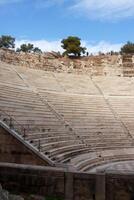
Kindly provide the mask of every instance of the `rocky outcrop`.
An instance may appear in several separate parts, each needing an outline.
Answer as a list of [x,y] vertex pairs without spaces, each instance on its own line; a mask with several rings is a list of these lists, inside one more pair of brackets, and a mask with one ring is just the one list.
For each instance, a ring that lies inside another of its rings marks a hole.
[[[41,69],[47,71],[62,72],[82,74],[87,74],[87,73],[93,76],[103,75],[106,76],[129,76],[133,74],[134,76],[134,73],[131,72],[132,62],[134,63],[134,59],[129,59],[129,61],[124,65],[123,66],[123,62],[127,62],[122,57],[121,55],[103,55],[84,57],[76,59],[77,58],[69,58],[60,56],[60,54],[54,52],[48,53],[39,54],[31,53],[17,53],[11,50],[4,49],[0,49],[0,60],[10,64],[28,67],[29,68]],[[131,73],[126,73],[128,65],[129,67],[129,72]]]

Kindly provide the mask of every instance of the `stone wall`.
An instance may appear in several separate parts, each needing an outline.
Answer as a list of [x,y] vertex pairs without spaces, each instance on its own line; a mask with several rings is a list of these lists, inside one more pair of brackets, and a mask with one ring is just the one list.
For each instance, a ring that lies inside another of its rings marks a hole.
[[134,173],[126,173],[120,174],[120,172],[116,173],[117,174],[110,173],[106,175],[106,200],[134,200]]
[[39,196],[57,197],[66,200],[134,200],[134,176],[133,172],[131,173],[123,172],[109,172],[105,174],[91,174],[71,172],[70,168],[65,170],[58,168],[47,167],[24,165],[9,164],[4,163],[0,163],[0,183],[3,188],[14,194],[18,195],[22,194],[25,196],[34,195]]
[[11,50],[4,49],[0,49],[0,60],[7,63],[15,65],[24,66],[30,68],[41,69],[46,71],[63,72],[72,73],[83,74],[87,73],[93,76],[103,75],[104,76],[120,76],[133,77],[134,75],[134,56],[130,55],[102,55],[96,56],[82,57],[78,59],[70,58],[59,56],[57,55],[59,54],[45,53],[41,54],[27,53],[17,53]]
[[26,164],[43,165],[48,165],[45,161],[41,159],[37,156],[25,146],[10,134],[3,128],[0,125],[0,162],[6,162],[22,164]]
[[128,77],[134,77],[134,56],[130,55],[124,55],[123,58],[123,76]]
[[119,55],[106,55],[94,56],[84,57],[77,59],[58,56],[56,56],[49,54],[43,54],[23,53],[14,53],[16,52],[10,50],[0,49],[0,60],[10,64],[24,66],[31,68],[40,69],[48,71],[60,72],[75,73],[83,73],[83,74],[87,73],[91,75],[104,75],[111,76],[115,75],[117,76],[121,76],[123,71],[122,61],[122,57]]
[[96,175],[85,174],[70,172],[68,170],[64,171],[62,169],[58,168],[30,166],[23,165],[7,164],[2,164],[1,162],[0,167],[0,183],[4,189],[5,189],[12,193],[17,194],[34,195],[59,197],[65,200],[94,200],[95,198],[95,185]]

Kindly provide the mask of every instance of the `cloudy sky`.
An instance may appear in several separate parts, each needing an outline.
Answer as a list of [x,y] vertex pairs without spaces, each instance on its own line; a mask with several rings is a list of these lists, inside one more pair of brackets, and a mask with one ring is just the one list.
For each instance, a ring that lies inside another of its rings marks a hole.
[[120,48],[125,42],[130,41],[134,42],[134,0],[0,0],[0,35],[7,34],[13,35],[16,39],[16,45],[18,46],[23,43],[31,42],[45,51],[49,51],[53,50],[58,51],[62,51],[60,44],[61,39],[65,38],[70,35],[77,36],[82,39],[82,44],[87,47],[89,52],[93,52],[94,53],[100,51],[104,52],[112,50],[119,50]]

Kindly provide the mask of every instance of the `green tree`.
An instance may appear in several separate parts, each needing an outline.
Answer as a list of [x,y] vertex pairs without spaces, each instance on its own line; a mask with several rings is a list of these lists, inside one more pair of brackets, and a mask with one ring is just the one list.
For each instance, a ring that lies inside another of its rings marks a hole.
[[134,54],[134,43],[130,42],[126,42],[128,43],[124,45],[121,49],[121,53],[124,54]]
[[82,52],[84,54],[86,50],[86,49],[85,47],[81,47],[81,39],[77,37],[71,36],[67,37],[69,38],[64,39],[61,41],[62,45],[61,45],[63,49],[67,50],[62,54],[66,55],[73,54],[76,56],[80,56]]
[[23,44],[19,47],[21,48],[17,48],[16,52],[22,52],[20,51],[27,53],[32,53],[30,52],[38,53],[42,53],[41,49],[37,48],[39,47],[34,47],[34,45],[29,43],[27,44]]
[[38,54],[42,53],[41,49],[40,49],[37,47],[36,46],[33,50],[34,53],[40,53]]
[[30,53],[31,52],[34,50],[34,45],[29,43],[27,44],[23,44],[20,46],[21,47],[16,50],[17,52],[21,52],[21,51],[26,53]]
[[0,48],[4,47],[5,48],[15,48],[15,38],[11,36],[7,35],[2,35],[0,38]]

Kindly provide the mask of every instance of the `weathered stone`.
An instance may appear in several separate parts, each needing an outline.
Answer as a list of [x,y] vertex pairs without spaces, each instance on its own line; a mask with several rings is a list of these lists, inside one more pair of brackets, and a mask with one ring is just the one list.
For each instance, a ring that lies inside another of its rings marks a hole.
[[121,77],[122,71],[121,56],[116,55],[110,56],[112,55],[103,55],[86,57],[74,59],[69,58],[65,57],[61,57],[58,53],[53,52],[40,54],[28,53],[16,53],[13,51],[4,49],[0,49],[0,60],[11,64],[23,66],[29,68],[41,69],[46,71],[61,72],[74,73],[81,74],[100,75],[120,75]]

